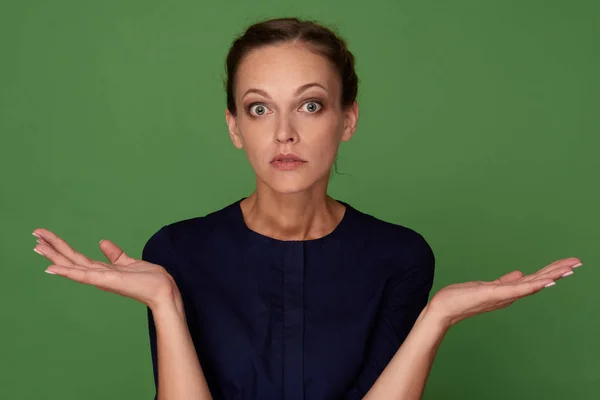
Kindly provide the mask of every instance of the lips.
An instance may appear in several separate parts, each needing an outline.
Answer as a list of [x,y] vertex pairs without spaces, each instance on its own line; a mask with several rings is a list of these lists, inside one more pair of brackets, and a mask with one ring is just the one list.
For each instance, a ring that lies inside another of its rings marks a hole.
[[290,153],[286,154],[280,153],[273,158],[271,162],[271,166],[280,171],[293,171],[302,168],[307,162],[307,161],[294,154]]
[[273,158],[271,162],[277,162],[275,161],[282,162],[306,162],[306,160],[304,160],[298,156],[294,154],[291,153],[287,154],[280,153]]

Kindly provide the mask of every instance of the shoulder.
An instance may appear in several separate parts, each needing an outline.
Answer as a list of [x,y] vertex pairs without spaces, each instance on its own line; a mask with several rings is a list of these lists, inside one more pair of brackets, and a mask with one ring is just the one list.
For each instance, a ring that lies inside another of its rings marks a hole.
[[423,233],[416,229],[402,224],[384,220],[369,213],[352,207],[356,223],[354,230],[364,244],[364,248],[376,254],[380,258],[385,258],[405,271],[407,269],[418,268],[429,273],[433,273],[435,258],[433,249]]
[[174,246],[181,247],[197,246],[199,243],[198,239],[214,236],[215,232],[225,227],[229,226],[231,221],[234,216],[236,202],[204,215],[198,216],[170,222],[163,225],[151,235],[145,244],[142,253],[150,255],[151,253],[171,251]]

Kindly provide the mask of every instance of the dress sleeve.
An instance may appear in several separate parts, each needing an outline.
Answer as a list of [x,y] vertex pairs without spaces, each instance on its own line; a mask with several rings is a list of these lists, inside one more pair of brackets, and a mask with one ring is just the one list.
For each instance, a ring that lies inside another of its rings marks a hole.
[[375,382],[401,345],[412,328],[418,316],[427,303],[432,286],[434,276],[435,258],[432,249],[423,237],[417,233],[409,247],[411,253],[406,267],[390,282],[367,346],[363,363],[356,378],[343,398],[347,400],[355,400],[362,399]]
[[[161,265],[164,268],[176,279],[177,274],[172,260],[171,244],[164,225],[162,228],[152,235],[150,239],[146,243],[142,251],[142,260],[155,264]],[[150,308],[146,306],[147,310],[148,326],[150,343],[151,355],[153,367],[155,389],[154,400],[157,400],[158,378],[158,369],[156,331],[153,315]]]

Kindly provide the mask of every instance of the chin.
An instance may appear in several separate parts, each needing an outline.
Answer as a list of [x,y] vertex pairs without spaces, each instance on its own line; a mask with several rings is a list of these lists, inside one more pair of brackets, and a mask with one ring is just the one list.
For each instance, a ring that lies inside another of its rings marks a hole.
[[302,192],[307,190],[316,183],[299,177],[290,177],[281,176],[265,180],[262,181],[272,190],[279,193],[284,194],[292,194]]
[[303,185],[293,182],[277,182],[269,185],[273,191],[283,194],[292,194],[302,192],[307,190],[312,186],[309,184]]
[[291,171],[285,172],[279,171],[275,172],[271,171],[261,171],[262,173],[257,176],[258,180],[275,192],[282,194],[293,194],[308,191],[317,186],[324,180],[329,180],[329,174],[327,173],[320,174],[313,170],[305,170],[303,171]]

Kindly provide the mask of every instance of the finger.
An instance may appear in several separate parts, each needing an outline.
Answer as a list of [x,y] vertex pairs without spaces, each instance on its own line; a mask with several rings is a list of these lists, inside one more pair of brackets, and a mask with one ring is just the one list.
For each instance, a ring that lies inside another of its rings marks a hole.
[[116,265],[121,266],[126,266],[136,261],[136,260],[130,257],[118,246],[114,242],[105,239],[100,241],[99,246],[109,262]]
[[543,278],[550,278],[554,280],[562,278],[563,276],[567,276],[573,273],[572,267],[568,265],[567,266],[558,264],[553,268],[548,270],[544,273],[539,272],[535,274],[530,275],[522,279],[523,282],[532,281]]
[[574,272],[572,268],[573,267],[568,266],[566,267],[558,268],[550,271],[545,274],[544,274],[539,278],[537,279],[544,278],[549,278],[555,280],[561,279],[562,278],[573,274]]
[[36,242],[39,244],[34,247],[34,251],[49,259],[51,261],[58,264],[64,265],[68,265],[72,264],[72,261],[65,257],[61,254],[56,251],[51,245],[42,238],[38,238]]
[[37,243],[46,245],[50,246],[50,244],[43,239],[42,238],[38,238],[36,241]]
[[568,258],[557,260],[555,261],[543,268],[542,268],[532,275],[541,274],[543,274],[554,268],[559,268],[565,266],[570,266],[571,268],[576,267],[581,265],[581,261],[579,258],[571,257],[572,258]]
[[33,231],[33,234],[43,239],[47,242],[60,254],[68,259],[73,263],[83,265],[87,265],[93,262],[88,258],[82,254],[77,252],[72,248],[61,238],[57,235],[50,231],[42,228],[38,228]]
[[81,265],[73,263],[67,259],[66,263],[59,263],[52,261],[49,257],[45,257],[54,263],[50,266],[65,267],[82,270],[95,270],[99,271],[108,270],[114,270],[114,267],[112,265],[101,262],[95,262],[88,265]]
[[48,244],[38,244],[34,247],[34,251],[43,256],[55,264],[66,265],[72,265],[73,262],[56,251],[53,247]]
[[498,283],[508,283],[516,281],[522,278],[523,278],[524,274],[520,271],[513,271],[500,277],[493,282]]
[[554,263],[552,264],[547,266],[531,274],[525,276],[522,280],[523,281],[531,281],[557,270],[558,269],[565,268],[564,263]]
[[93,269],[83,266],[75,265],[67,266],[54,264],[47,267],[46,272],[64,277],[80,283],[93,285],[94,286],[105,286],[110,285],[110,282],[114,277],[115,272],[109,268],[103,269]]
[[528,281],[521,281],[500,285],[494,287],[494,299],[499,302],[512,301],[535,293],[541,290],[547,285],[552,284],[555,280],[545,277],[536,280]]

